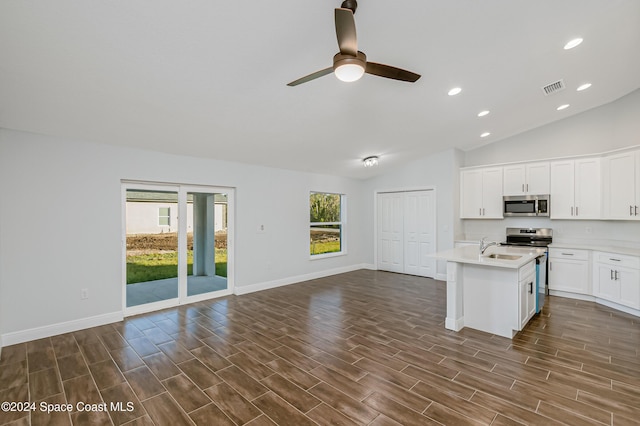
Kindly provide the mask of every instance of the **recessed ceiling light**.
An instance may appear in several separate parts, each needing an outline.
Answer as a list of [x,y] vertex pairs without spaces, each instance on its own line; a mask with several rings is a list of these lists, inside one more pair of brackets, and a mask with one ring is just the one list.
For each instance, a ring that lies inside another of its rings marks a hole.
[[567,50],[574,48],[579,45],[583,42],[583,39],[581,38],[575,38],[567,43],[566,45],[565,43],[564,49]]
[[457,87],[450,89],[448,93],[449,96],[453,96],[459,94],[462,90],[461,88]]
[[485,132],[481,134],[480,137],[483,138],[488,137],[491,133],[489,132]]
[[577,91],[582,91],[587,89],[591,87],[593,85],[590,83],[586,83],[581,85],[577,88]]
[[559,111],[563,110],[569,107],[571,105],[567,104],[564,104],[557,107],[558,112]]
[[483,117],[489,114],[491,112],[487,110],[484,110],[480,112],[476,115],[479,117]]

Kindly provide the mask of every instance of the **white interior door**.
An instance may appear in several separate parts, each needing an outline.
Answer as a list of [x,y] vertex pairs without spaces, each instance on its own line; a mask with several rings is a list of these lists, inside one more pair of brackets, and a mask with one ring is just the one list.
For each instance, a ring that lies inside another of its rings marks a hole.
[[428,277],[435,277],[436,271],[436,261],[428,255],[435,253],[435,225],[436,221],[435,200],[435,195],[433,190],[388,193],[378,194],[378,229],[378,269]]
[[407,193],[407,198],[416,198],[417,212],[416,230],[417,228],[418,269],[416,275],[435,278],[436,272],[436,259],[429,256],[435,253],[436,249],[436,221],[435,198],[434,191],[421,191],[419,192],[411,192]]
[[378,268],[384,270],[394,272],[404,272],[404,265],[402,239],[403,225],[403,200],[402,193],[386,193],[378,195],[378,208],[379,212],[378,217],[379,229],[378,233],[379,237],[378,246]]

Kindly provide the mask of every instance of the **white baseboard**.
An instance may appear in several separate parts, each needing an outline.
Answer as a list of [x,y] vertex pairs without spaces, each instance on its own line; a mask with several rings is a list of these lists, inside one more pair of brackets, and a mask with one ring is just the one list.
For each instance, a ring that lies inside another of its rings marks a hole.
[[586,301],[591,301],[614,309],[633,315],[640,317],[640,311],[620,304],[603,299],[590,295],[580,294],[561,291],[554,290],[550,290],[549,293],[550,295]]
[[71,332],[102,325],[122,321],[124,317],[123,312],[119,311],[86,318],[79,319],[60,323],[43,326],[15,332],[7,333],[0,337],[0,341],[6,346],[12,345]]
[[351,272],[356,270],[365,269],[376,270],[375,265],[369,264],[358,264],[345,267],[336,268],[303,275],[294,276],[266,282],[243,286],[236,286],[234,290],[234,295],[242,295],[264,290],[270,289],[293,284],[343,273]]
[[623,312],[640,317],[640,311],[635,309],[606,300],[605,299],[595,298],[596,302],[611,308],[616,309]]
[[456,331],[456,332],[461,330],[464,326],[464,317],[460,318],[456,320],[452,318],[447,317],[445,320],[445,328],[451,330]]
[[579,300],[590,301],[596,301],[595,297],[591,295],[567,292],[558,290],[549,290],[549,295]]

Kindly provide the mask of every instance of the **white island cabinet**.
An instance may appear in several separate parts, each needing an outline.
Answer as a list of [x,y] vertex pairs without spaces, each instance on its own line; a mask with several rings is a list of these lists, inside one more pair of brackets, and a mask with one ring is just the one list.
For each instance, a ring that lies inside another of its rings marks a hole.
[[[536,299],[539,295],[536,288],[535,259],[545,250],[533,249],[520,249],[505,247],[490,247],[484,256],[480,256],[478,246],[466,246],[435,254],[438,258],[447,260],[447,312],[445,327],[451,330],[458,331],[465,327],[469,327],[504,337],[511,338],[526,325],[536,311]],[[489,255],[500,255],[497,258]]]

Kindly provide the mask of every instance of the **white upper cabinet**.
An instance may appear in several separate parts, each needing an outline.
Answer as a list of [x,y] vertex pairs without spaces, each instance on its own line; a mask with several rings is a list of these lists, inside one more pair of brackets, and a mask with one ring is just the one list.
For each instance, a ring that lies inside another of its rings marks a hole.
[[460,204],[461,218],[503,218],[502,207],[503,173],[503,167],[492,167],[488,168],[465,170],[461,171],[461,185]]
[[604,157],[603,162],[603,170],[604,200],[605,218],[612,219],[640,220],[640,151],[631,151],[614,155]]
[[601,164],[599,158],[587,158],[589,159],[566,160],[551,162],[550,169],[550,204],[551,210],[550,215],[552,219],[598,219],[602,218],[601,203]]
[[520,195],[534,195],[549,194],[550,188],[550,166],[549,162],[538,162],[534,163],[530,163],[504,166],[503,171],[503,195],[507,196]]

